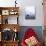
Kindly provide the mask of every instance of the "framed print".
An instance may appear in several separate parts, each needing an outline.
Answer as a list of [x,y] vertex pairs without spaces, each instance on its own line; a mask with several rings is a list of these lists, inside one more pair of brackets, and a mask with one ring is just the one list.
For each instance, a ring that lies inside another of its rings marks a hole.
[[34,6],[29,6],[31,7],[26,7],[25,10],[25,19],[35,19],[36,16],[34,15],[36,15],[35,8]]
[[2,15],[9,15],[9,10],[2,10]]

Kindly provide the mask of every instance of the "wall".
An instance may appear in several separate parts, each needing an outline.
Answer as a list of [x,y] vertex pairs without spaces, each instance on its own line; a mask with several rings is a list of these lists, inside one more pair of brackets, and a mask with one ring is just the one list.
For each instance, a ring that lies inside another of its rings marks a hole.
[[42,32],[43,34],[42,30],[42,26],[21,26],[21,28],[19,33],[20,43],[22,39],[24,35],[24,34],[27,30],[28,28],[32,28],[37,35],[38,38],[41,43],[43,43],[43,36]]
[[[43,12],[43,8],[42,4],[43,0],[37,0],[39,1],[35,0],[17,0],[18,4],[19,5],[16,5],[20,7],[20,11],[19,24],[22,26],[43,26],[44,22],[43,20],[44,20]],[[27,20],[25,19],[25,15],[24,8],[28,6],[35,6],[36,10],[36,19],[34,20]],[[5,7],[8,6],[9,7],[10,6],[14,6],[15,5],[14,1],[16,0],[8,0],[10,1],[6,0],[0,0],[0,6],[4,7],[5,5]]]

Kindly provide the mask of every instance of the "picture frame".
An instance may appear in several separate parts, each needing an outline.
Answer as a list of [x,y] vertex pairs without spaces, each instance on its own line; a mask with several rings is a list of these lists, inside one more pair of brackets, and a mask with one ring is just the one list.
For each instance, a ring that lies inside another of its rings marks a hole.
[[9,15],[9,10],[2,10],[2,15]]
[[26,7],[25,10],[25,19],[35,19],[36,17],[36,10],[34,6],[29,6],[31,7]]

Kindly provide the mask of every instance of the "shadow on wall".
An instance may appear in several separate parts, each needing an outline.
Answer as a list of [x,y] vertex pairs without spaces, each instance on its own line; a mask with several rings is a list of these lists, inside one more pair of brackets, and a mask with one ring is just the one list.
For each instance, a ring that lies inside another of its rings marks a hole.
[[20,30],[19,35],[20,43],[22,39],[26,30],[29,28],[32,28],[36,33],[40,42],[43,43],[43,33],[42,26],[22,26]]

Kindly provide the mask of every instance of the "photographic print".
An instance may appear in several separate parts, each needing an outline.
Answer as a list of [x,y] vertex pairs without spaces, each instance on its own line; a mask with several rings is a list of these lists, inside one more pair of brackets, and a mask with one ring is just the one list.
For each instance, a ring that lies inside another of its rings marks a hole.
[[29,6],[31,7],[26,7],[25,10],[25,19],[35,19],[36,16],[35,11],[35,7],[33,6]]

